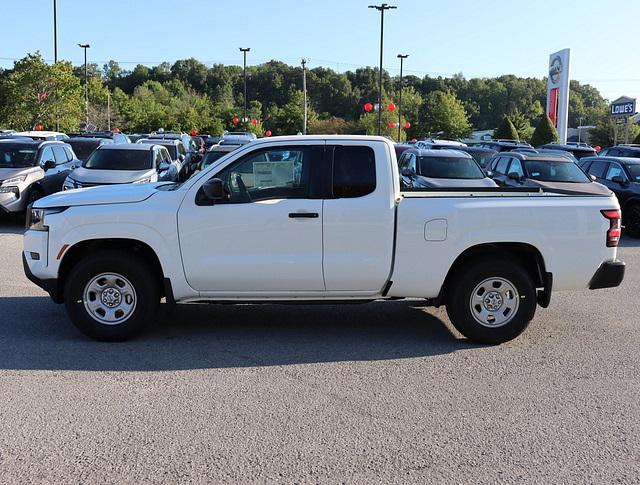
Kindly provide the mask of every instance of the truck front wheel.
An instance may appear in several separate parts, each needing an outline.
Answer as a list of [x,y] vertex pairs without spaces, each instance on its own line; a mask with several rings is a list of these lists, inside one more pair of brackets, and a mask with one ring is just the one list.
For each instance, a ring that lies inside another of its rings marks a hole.
[[452,278],[445,296],[448,316],[456,329],[469,339],[480,343],[497,344],[511,340],[522,333],[534,316],[536,308],[536,291],[530,276],[518,261],[510,259],[492,259],[475,263],[458,270]]
[[102,341],[122,341],[137,335],[154,316],[159,304],[158,282],[154,279],[152,270],[141,260],[123,252],[117,251],[103,251],[87,257],[79,262],[70,272],[65,285],[65,304],[68,315],[76,327],[87,336]]

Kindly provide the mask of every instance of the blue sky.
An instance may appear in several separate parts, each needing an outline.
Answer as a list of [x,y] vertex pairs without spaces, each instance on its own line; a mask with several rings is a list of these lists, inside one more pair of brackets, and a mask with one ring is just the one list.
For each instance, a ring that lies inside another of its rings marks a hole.
[[[364,65],[378,65],[379,13],[367,7],[372,1],[350,0],[335,1],[275,0],[214,1],[198,0],[179,1],[169,0],[58,0],[59,57],[81,65],[83,53],[76,43],[90,43],[89,60],[101,64],[110,59],[118,60],[122,67],[132,69],[137,62],[150,65],[192,56],[207,63],[241,63],[240,46],[252,47],[247,61],[254,65],[273,58],[296,65],[303,56],[310,59],[310,67],[324,65],[342,71]],[[606,98],[612,99],[622,94],[640,98],[640,51],[631,29],[640,17],[640,0],[432,0],[399,0],[390,2],[399,8],[385,14],[385,68],[395,75],[399,69],[396,53],[410,54],[405,63],[405,72],[418,75],[450,75],[461,71],[466,77],[508,74],[542,77],[546,73],[549,54],[566,47],[572,48],[572,78],[596,86]],[[3,1],[0,35],[0,66],[10,67],[13,59],[39,49],[46,59],[53,59],[52,0]]]

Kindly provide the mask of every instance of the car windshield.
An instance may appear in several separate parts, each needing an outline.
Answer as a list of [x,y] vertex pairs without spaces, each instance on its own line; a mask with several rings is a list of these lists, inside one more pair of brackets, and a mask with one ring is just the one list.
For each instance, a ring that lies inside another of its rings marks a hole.
[[457,179],[480,179],[484,178],[484,174],[472,158],[452,157],[422,156],[419,159],[419,174],[426,177],[434,178]]
[[15,146],[2,146],[0,149],[0,168],[20,168],[34,166],[36,162],[36,156],[37,150],[35,147]]
[[178,158],[177,147],[175,144],[171,143],[162,143],[152,139],[144,139],[139,142],[139,143],[144,144],[154,144],[164,146],[168,150],[170,155],[173,160],[175,160]]
[[560,161],[544,161],[526,160],[524,164],[529,178],[536,180],[552,182],[575,183],[587,183],[591,181],[579,167],[574,162]]
[[203,161],[203,167],[206,167],[212,164],[216,161],[229,153],[231,153],[227,151],[210,151],[205,154]]
[[632,181],[636,182],[640,182],[640,164],[629,164],[631,165],[627,165],[627,170],[628,170],[631,177]]
[[144,170],[153,168],[149,150],[136,150],[114,149],[109,150],[99,149],[94,151],[90,157],[84,162],[83,167],[89,169],[114,170]]
[[81,160],[86,160],[91,154],[100,144],[100,140],[68,140],[67,142],[72,148],[77,157]]

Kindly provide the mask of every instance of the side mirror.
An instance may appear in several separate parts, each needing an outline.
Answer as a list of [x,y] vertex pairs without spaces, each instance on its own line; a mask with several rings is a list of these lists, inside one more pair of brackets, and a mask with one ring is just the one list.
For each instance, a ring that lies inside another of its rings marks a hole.
[[491,170],[487,170],[486,172],[486,176],[489,178],[493,178],[493,172]]
[[54,161],[52,160],[46,160],[42,166],[45,172],[56,167],[56,165]]
[[415,175],[413,171],[408,168],[402,168],[401,171],[401,175],[408,177],[411,177]]
[[627,184],[627,180],[624,177],[620,176],[615,176],[611,179],[614,183],[618,183],[620,185],[625,185]]
[[520,174],[516,172],[511,172],[508,174],[508,178],[517,182],[520,182],[522,178]]
[[227,200],[230,198],[231,192],[228,185],[225,182],[218,178],[214,178],[207,181],[202,187],[205,196],[212,201],[216,201]]
[[598,178],[594,175],[589,175],[590,179],[595,182],[597,179]]
[[165,171],[169,169],[170,167],[170,163],[167,163],[169,162],[163,160],[163,161],[160,162],[158,166],[158,171]]
[[178,158],[178,160],[182,162],[183,161],[184,161],[186,157],[185,156],[184,154],[180,154]]

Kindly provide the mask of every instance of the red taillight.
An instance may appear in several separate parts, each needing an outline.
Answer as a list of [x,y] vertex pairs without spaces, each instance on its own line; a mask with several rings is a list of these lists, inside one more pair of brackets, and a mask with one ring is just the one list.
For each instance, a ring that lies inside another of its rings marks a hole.
[[610,226],[607,232],[606,243],[607,247],[617,247],[620,239],[621,233],[621,212],[618,208],[617,210],[602,210],[601,212],[604,217],[610,221]]

